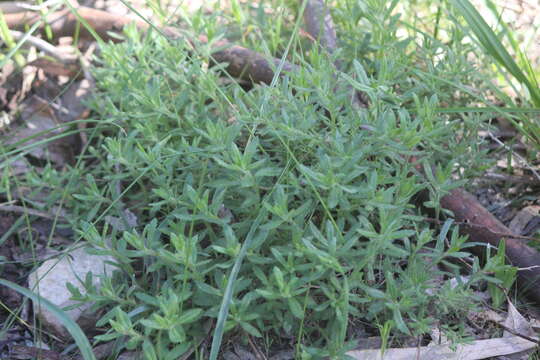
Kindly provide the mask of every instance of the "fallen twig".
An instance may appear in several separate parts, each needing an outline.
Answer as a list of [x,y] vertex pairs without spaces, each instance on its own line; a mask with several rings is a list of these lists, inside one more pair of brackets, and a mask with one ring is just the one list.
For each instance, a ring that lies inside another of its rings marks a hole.
[[519,337],[528,341],[536,343],[538,345],[540,345],[540,341],[536,338],[522,334],[498,322],[494,322],[496,325],[509,333],[515,336]]
[[44,4],[40,5],[33,5],[29,3],[24,2],[12,1],[2,1],[0,4],[0,10],[5,14],[9,14],[21,12],[26,11],[39,11],[44,9]]
[[[37,12],[31,11],[27,11],[5,15],[7,25],[12,30],[16,30],[23,31],[25,27],[41,22],[39,26],[39,30],[43,30],[47,24],[50,26],[53,34],[56,38],[73,35],[79,26],[80,37],[91,38],[92,34],[85,27],[80,24],[76,15],[68,9],[63,10],[51,13],[46,16],[46,22],[43,22],[43,16]],[[142,29],[148,28],[148,24],[143,21],[113,14],[108,12],[81,6],[77,8],[78,15],[87,22],[90,27],[105,41],[117,39],[111,37],[109,33],[121,31],[125,25],[135,22],[138,27]]]
[[267,358],[262,352],[256,345],[253,341],[250,335],[247,335],[248,342],[250,346],[255,353],[257,360],[267,360]]
[[25,42],[29,45],[34,46],[40,50],[46,53],[64,64],[72,64],[76,62],[77,57],[75,55],[63,53],[59,49],[48,42],[34,36],[28,35],[22,32],[14,30],[9,31],[15,40],[19,41],[25,37]]
[[530,166],[526,160],[524,158],[514,151],[512,151],[512,148],[505,144],[501,141],[490,131],[488,131],[490,138],[503,148],[508,151],[520,162],[528,169],[532,172],[532,174],[536,177],[537,181],[540,181],[540,175],[534,168]]
[[[473,195],[462,189],[454,189],[447,195],[442,198],[440,203],[443,208],[451,211],[457,222],[461,223],[460,230],[463,234],[468,235],[472,241],[487,243],[497,248],[501,239],[505,239],[506,254],[510,262],[515,266],[519,268],[518,273],[518,284],[533,301],[540,303],[540,253],[520,240],[520,237],[515,235],[503,224],[481,205]],[[482,247],[474,247],[473,250],[479,257],[485,255],[485,249]]]
[[490,172],[485,173],[480,180],[495,182],[505,182],[514,184],[517,183],[522,184],[526,184],[530,186],[540,186],[540,180],[536,177],[525,175],[511,175],[500,173]]
[[[465,221],[463,222],[455,221],[454,224],[458,225],[462,225],[472,227],[478,227],[493,234],[501,237],[502,238],[511,238],[524,240],[531,241],[540,241],[540,239],[538,238],[528,236],[518,235],[514,234],[510,232],[506,233],[502,232],[495,232],[483,224],[474,223]],[[425,221],[435,223],[441,225],[445,222],[438,219],[432,218],[424,218]]]
[[[29,208],[16,205],[0,205],[0,211],[7,212],[12,212],[31,215],[51,220],[55,219],[55,215],[50,214],[45,212]],[[57,216],[63,218],[62,214]]]
[[[270,84],[274,76],[274,68],[277,67],[281,60],[275,58],[269,61],[265,56],[246,48],[237,45],[233,45],[221,50],[212,53],[212,57],[217,63],[228,63],[225,69],[231,76],[252,81],[256,83],[261,83]],[[280,75],[294,71],[298,67],[285,61],[282,71]],[[227,42],[222,45],[228,46]]]
[[[258,83],[270,84],[274,74],[274,70],[282,60],[264,56],[254,51],[237,45],[232,45],[224,39],[213,44],[215,48],[211,55],[214,63],[227,63],[224,70],[232,76]],[[150,27],[148,23],[139,19],[133,19],[82,6],[77,8],[77,15],[81,18],[104,40],[118,41],[118,39],[111,36],[111,32],[120,32],[125,26],[133,22],[141,30],[146,30]],[[55,37],[68,36],[73,35],[79,25],[79,21],[76,15],[69,10],[65,9],[48,15],[47,22],[51,27]],[[10,29],[21,30],[26,26],[34,24],[42,20],[42,16],[34,12],[28,11],[19,13],[6,15],[6,21]],[[196,46],[194,41],[175,29],[170,27],[160,29],[165,35],[175,38],[182,38]],[[285,62],[283,68],[282,74],[294,71],[298,68],[295,65]],[[80,37],[92,38],[92,35],[84,26],[80,25]],[[197,40],[199,44],[208,44],[208,39],[204,36],[199,36]],[[46,23],[42,23],[39,27],[43,29]]]

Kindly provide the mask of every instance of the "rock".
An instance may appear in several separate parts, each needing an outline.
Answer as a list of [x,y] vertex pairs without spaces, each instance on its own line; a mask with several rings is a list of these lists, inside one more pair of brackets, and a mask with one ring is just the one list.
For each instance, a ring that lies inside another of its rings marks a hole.
[[[114,258],[109,256],[91,255],[86,252],[85,248],[78,248],[61,257],[56,257],[46,261],[29,275],[29,289],[44,298],[61,308],[77,304],[75,300],[70,300],[71,294],[65,283],[70,283],[84,295],[85,291],[84,285],[80,282],[85,280],[87,273],[92,272],[95,287],[99,288],[102,275],[111,276],[115,267],[105,261],[114,262]],[[69,334],[60,321],[45,307],[36,302],[33,305],[34,312],[45,328],[64,338],[69,338]],[[83,330],[89,329],[98,319],[99,314],[88,311],[93,304],[86,303],[75,308],[65,311],[68,316],[80,325]]]

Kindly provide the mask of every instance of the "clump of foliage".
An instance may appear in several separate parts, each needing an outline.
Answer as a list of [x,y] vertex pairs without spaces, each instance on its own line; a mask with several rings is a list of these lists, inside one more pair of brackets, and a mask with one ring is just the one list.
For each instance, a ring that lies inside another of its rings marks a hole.
[[[76,170],[78,177],[70,177],[65,203],[76,220],[80,236],[91,243],[96,253],[112,255],[120,267],[114,278],[104,279],[101,290],[89,289],[88,294],[73,294],[81,301],[95,301],[95,307],[109,310],[98,325],[111,327],[101,340],[125,337],[128,349],[142,348],[148,358],[175,359],[197,345],[222,317],[226,335],[241,332],[263,339],[269,348],[273,342],[294,339],[299,356],[339,356],[353,344],[350,323],[369,323],[368,330],[384,329],[385,334],[422,335],[439,322],[461,336],[461,315],[475,306],[471,286],[484,277],[477,266],[469,281],[453,287],[432,281],[435,276],[455,277],[461,271],[451,260],[465,256],[463,249],[469,245],[450,226],[431,228],[411,201],[423,191],[431,194],[426,206],[437,209],[438,199],[453,187],[464,184],[451,176],[466,177],[472,169],[481,170],[482,156],[476,136],[480,118],[473,114],[445,114],[438,111],[445,104],[468,104],[472,99],[456,90],[456,85],[483,87],[458,38],[451,47],[442,44],[417,46],[414,39],[399,39],[396,34],[398,17],[390,15],[392,10],[346,0],[333,11],[343,48],[336,56],[343,57],[347,71],[337,73],[330,58],[296,40],[289,49],[283,35],[298,37],[291,23],[271,23],[264,17],[235,16],[243,27],[260,29],[238,40],[257,50],[285,54],[303,69],[278,80],[275,86],[257,86],[246,92],[237,83],[224,81],[219,67],[208,67],[208,48],[196,53],[186,42],[167,40],[155,31],[145,36],[130,28],[123,43],[103,46],[100,56],[101,66],[94,69],[99,93],[91,104],[97,115],[90,145]],[[191,21],[196,30],[218,37],[215,21],[199,14]],[[367,109],[354,109],[350,103],[350,86],[365,93],[371,102]],[[424,173],[418,172],[410,157],[423,161]],[[43,173],[53,183],[58,182],[50,168]],[[128,210],[137,215],[138,226],[128,219]],[[447,271],[436,270],[443,262]]]

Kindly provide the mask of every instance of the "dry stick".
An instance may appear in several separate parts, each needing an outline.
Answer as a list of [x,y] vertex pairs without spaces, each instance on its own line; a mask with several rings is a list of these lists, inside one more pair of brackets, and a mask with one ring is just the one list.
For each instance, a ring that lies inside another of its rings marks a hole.
[[[482,228],[486,231],[492,232],[495,235],[505,238],[513,238],[523,240],[531,241],[535,241],[539,242],[540,238],[537,238],[529,236],[518,235],[511,233],[503,233],[495,232],[489,228],[482,224],[473,223],[468,221],[463,222],[455,221],[454,222],[455,225],[462,225],[472,227],[478,227]],[[428,222],[434,223],[439,225],[443,225],[445,223],[441,220],[433,218],[425,217],[424,220]]]
[[[232,76],[258,83],[270,84],[274,74],[274,69],[281,61],[275,58],[270,59],[256,52],[240,46],[232,45],[224,39],[213,44],[216,48],[211,55],[217,63],[227,63],[224,70]],[[149,24],[139,19],[133,19],[86,7],[78,7],[77,11],[79,16],[85,20],[103,40],[119,41],[111,36],[110,33],[119,32],[128,24],[133,23],[141,30],[148,30]],[[48,15],[47,22],[51,27],[55,37],[69,36],[74,34],[78,25],[78,18],[69,10],[63,10]],[[42,15],[29,11],[5,15],[9,29],[22,30],[26,26],[32,25],[42,19]],[[168,36],[175,38],[183,38],[194,46],[198,45],[175,29],[170,27],[160,29]],[[286,62],[280,75],[297,70],[297,66]],[[84,26],[80,26],[80,37],[91,38],[91,35]],[[208,39],[204,36],[199,36],[197,40],[201,44],[208,44]],[[43,28],[45,23],[39,27]]]
[[[524,243],[525,237],[516,235],[485,208],[472,194],[461,188],[452,190],[440,200],[441,207],[451,212],[459,227],[460,233],[469,237],[473,242],[485,243],[497,248],[501,240],[505,240],[505,254],[510,263],[517,268],[518,285],[529,299],[540,304],[540,253]],[[424,207],[423,203],[429,199],[429,191],[422,191],[417,197],[416,201],[419,207]],[[482,245],[469,248],[476,256],[481,257],[485,256],[486,248]],[[417,165],[416,169],[423,174],[423,169]],[[429,212],[433,213],[433,209],[425,209]]]
[[[76,55],[70,54],[66,54],[65,52],[61,52],[59,49],[48,42],[42,39],[32,36],[27,36],[26,42],[27,44],[35,47],[53,57],[59,61],[64,64],[70,64],[75,63],[77,59]],[[10,32],[13,38],[18,41],[25,37],[25,33],[15,30],[11,30]]]
[[255,353],[258,360],[267,360],[267,358],[262,352],[256,345],[253,341],[250,335],[247,335],[248,342],[250,346]]
[[[86,7],[77,8],[78,13],[99,35],[104,41],[111,40],[117,40],[112,38],[108,32],[118,32],[122,30],[124,26],[134,21],[138,27],[145,30],[148,26],[145,22],[138,20],[134,20],[127,17],[117,15],[107,12]],[[46,22],[51,28],[54,38],[73,35],[77,30],[79,23],[76,15],[72,13],[69,9],[65,9],[47,15]],[[23,12],[5,15],[6,20],[8,27],[12,30],[24,31],[25,27],[33,25],[43,19],[41,14],[31,11]],[[91,35],[85,27],[80,24],[80,37],[91,38]],[[44,29],[45,23],[41,22],[40,30]]]
[[[1,205],[0,203],[0,212],[12,212],[17,213],[26,214],[47,219],[54,219],[54,215],[41,211],[16,205]],[[64,217],[61,215],[59,215],[59,217]]]
[[[536,302],[540,304],[540,253],[531,247],[527,246],[518,236],[512,235],[512,231],[503,224],[481,205],[473,195],[462,189],[454,189],[447,195],[442,198],[440,203],[443,208],[453,212],[455,220],[466,225],[460,226],[460,232],[470,237],[473,241],[487,243],[497,248],[500,241],[504,238],[506,247],[506,255],[512,264],[518,268],[518,284],[522,289],[526,291],[526,295]],[[473,250],[478,256],[484,256],[485,247],[474,247]]]
[[532,186],[540,186],[540,180],[536,177],[524,175],[518,176],[520,175],[510,175],[491,172],[486,172],[479,181],[505,182],[510,183],[526,184]]
[[[24,11],[43,11],[54,6],[62,0],[47,0],[45,1],[40,1],[39,4],[36,4],[32,1],[2,1],[0,4],[0,8],[5,14],[10,13],[16,13]],[[76,0],[72,0],[73,3],[76,3]]]
[[[266,57],[252,50],[237,45],[233,45],[221,50],[212,53],[212,58],[219,63],[228,63],[225,69],[231,76],[257,83],[271,84],[274,74],[274,68],[277,68],[281,60],[274,58],[271,60],[272,66]],[[280,77],[297,69],[295,65],[285,62]],[[225,41],[220,42],[225,46],[229,44]]]
[[[473,242],[485,243],[497,248],[501,240],[505,241],[505,254],[510,263],[517,268],[517,285],[529,299],[536,303],[540,304],[540,253],[524,243],[525,237],[516,235],[485,208],[472,194],[461,188],[452,190],[440,199],[440,206],[444,209],[449,210],[458,224],[460,233],[469,237]],[[429,198],[429,193],[426,189],[417,195],[416,200],[418,206],[433,214],[433,209],[425,209],[424,204]],[[480,258],[485,256],[486,246],[476,246],[469,249]],[[420,174],[425,174],[422,166],[418,163],[416,158],[412,157],[409,160]]]

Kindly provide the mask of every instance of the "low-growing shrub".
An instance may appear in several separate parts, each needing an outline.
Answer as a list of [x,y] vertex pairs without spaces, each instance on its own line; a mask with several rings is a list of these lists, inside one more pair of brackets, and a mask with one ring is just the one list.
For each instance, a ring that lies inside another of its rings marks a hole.
[[[344,17],[345,6],[334,12],[343,47],[340,52],[347,70],[338,74],[329,58],[314,50],[291,49],[288,57],[302,69],[287,75],[272,86],[257,86],[248,92],[224,77],[219,67],[207,67],[206,49],[197,54],[183,41],[167,40],[155,31],[143,36],[131,27],[126,33],[126,42],[102,47],[99,66],[94,71],[99,91],[92,103],[97,124],[78,178],[72,186],[77,193],[66,198],[66,205],[76,218],[80,235],[92,244],[95,252],[115,256],[119,269],[114,278],[104,280],[102,290],[89,289],[88,295],[74,294],[80,301],[96,301],[94,307],[108,310],[98,325],[110,327],[101,340],[125,337],[127,348],[142,348],[148,358],[177,359],[213,331],[224,301],[229,305],[224,329],[227,334],[244,333],[263,339],[269,347],[273,341],[292,341],[303,354],[338,356],[354,342],[353,330],[362,327],[367,333],[385,329],[385,334],[423,335],[438,323],[460,335],[463,314],[475,307],[471,283],[442,284],[433,279],[456,277],[461,269],[451,260],[465,256],[466,239],[457,235],[456,229],[426,221],[412,200],[421,192],[430,192],[426,206],[437,209],[438,199],[470,173],[480,170],[483,159],[476,134],[480,119],[476,114],[446,114],[438,111],[444,104],[467,105],[472,99],[456,89],[481,83],[458,40],[452,46],[420,44],[396,36],[397,18],[386,13],[369,17],[365,8],[351,7],[351,17]],[[371,105],[359,110],[350,105],[350,86],[365,93]],[[238,271],[231,294],[225,295],[234,265]],[[409,160],[413,157],[424,164],[424,174]],[[361,18],[364,28],[354,27],[356,17]],[[446,271],[437,269],[444,262]]]

